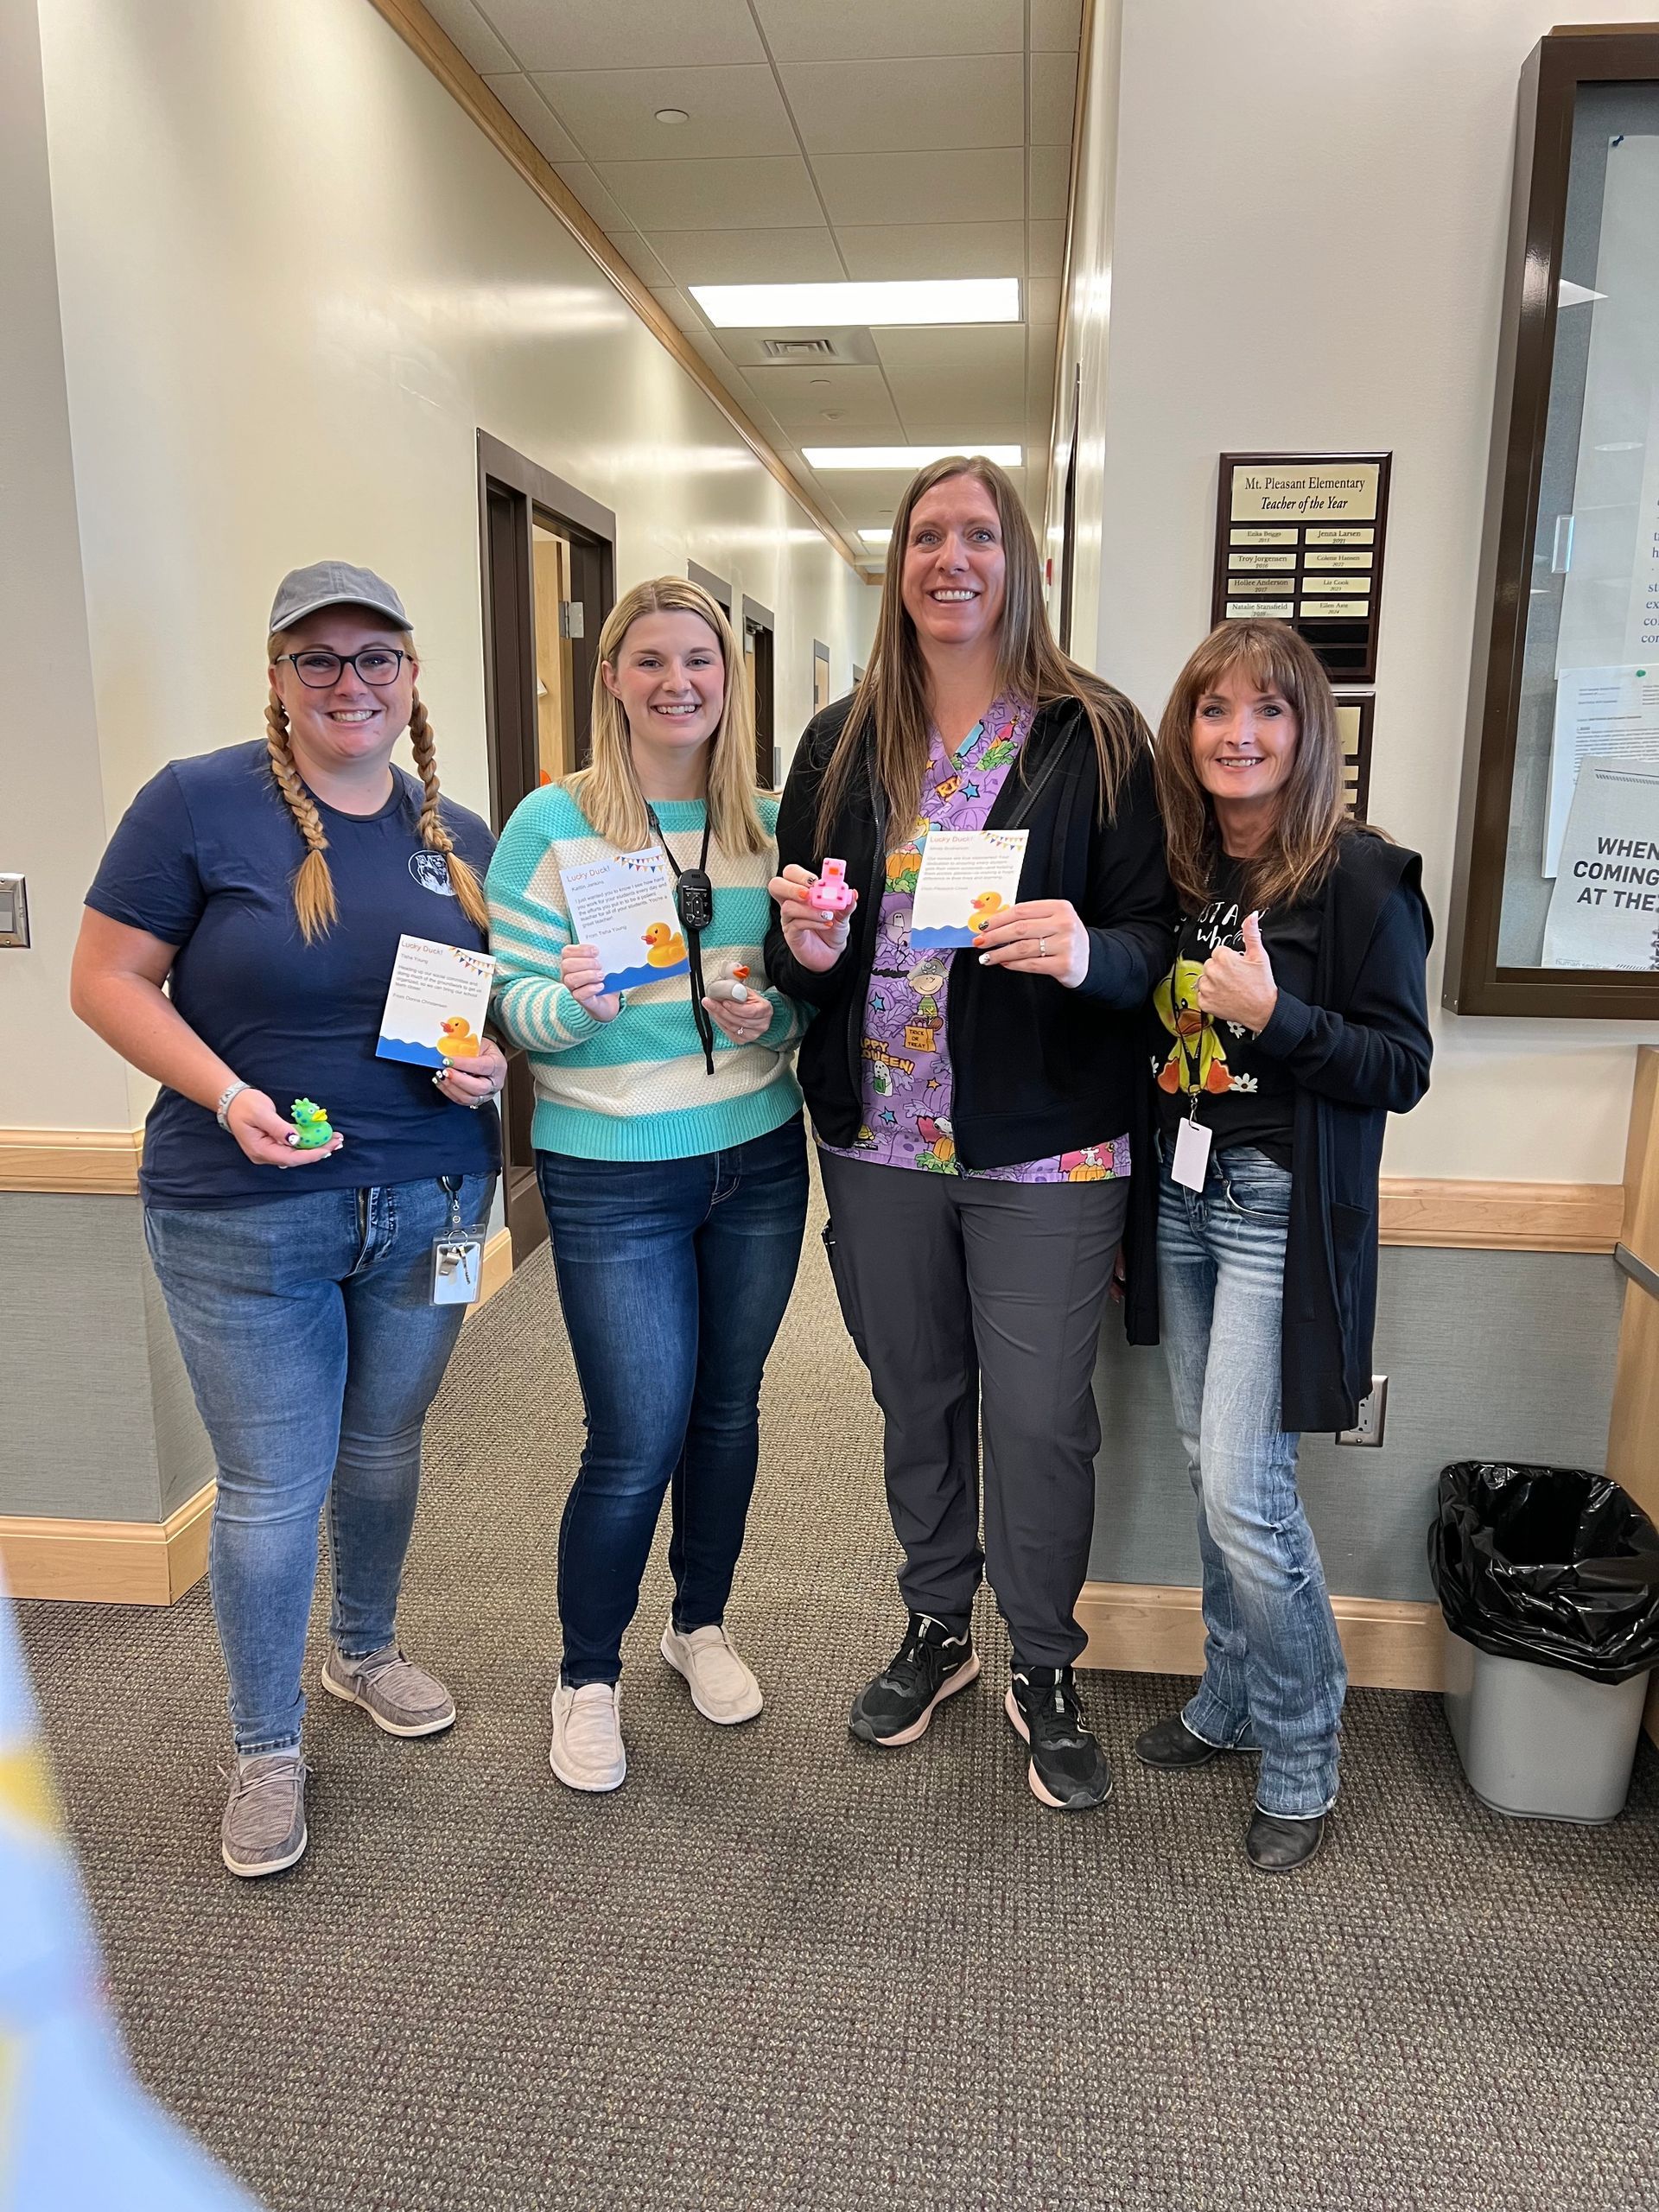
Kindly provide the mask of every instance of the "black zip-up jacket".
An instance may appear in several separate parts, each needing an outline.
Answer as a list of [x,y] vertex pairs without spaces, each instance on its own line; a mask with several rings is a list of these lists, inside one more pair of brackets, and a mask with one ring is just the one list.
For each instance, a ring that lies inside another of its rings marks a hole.
[[1359,1401],[1370,1392],[1377,1276],[1380,1161],[1388,1114],[1409,1111],[1428,1089],[1432,1050],[1425,966],[1433,925],[1421,886],[1421,857],[1371,833],[1344,838],[1325,890],[1313,1000],[1306,1002],[1283,991],[1255,1047],[1280,1060],[1298,1084],[1292,1148],[1292,1185],[1282,1308],[1281,1423],[1286,1432],[1334,1432],[1353,1426]]
[[[1068,899],[1090,931],[1090,954],[1086,978],[1075,988],[959,957],[952,964],[945,1019],[953,1083],[951,1127],[959,1159],[969,1167],[1014,1166],[1131,1132],[1137,1167],[1150,1165],[1150,1122],[1141,1007],[1173,958],[1174,904],[1165,866],[1162,824],[1154,798],[1150,738],[1137,714],[1141,751],[1119,791],[1115,818],[1102,816],[1096,745],[1081,705],[1068,699],[1041,709],[990,811],[986,827],[1028,829],[1019,899]],[[861,1122],[863,1013],[874,957],[888,839],[885,803],[874,777],[869,734],[829,839],[820,846],[815,830],[822,779],[852,704],[849,696],[822,710],[807,727],[786,783],[777,824],[779,868],[797,862],[816,872],[826,853],[842,857],[859,899],[846,954],[823,975],[802,967],[788,950],[775,906],[766,944],[766,972],[780,990],[817,1008],[800,1049],[799,1076],[817,1134],[833,1146],[852,1145]]]

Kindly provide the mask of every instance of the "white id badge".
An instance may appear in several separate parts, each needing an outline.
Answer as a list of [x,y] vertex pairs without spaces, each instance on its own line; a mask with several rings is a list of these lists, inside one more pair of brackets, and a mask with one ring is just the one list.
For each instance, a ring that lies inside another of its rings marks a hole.
[[1179,1123],[1171,1171],[1173,1181],[1196,1192],[1203,1192],[1213,1135],[1210,1128],[1188,1116]]
[[477,1300],[480,1288],[483,1241],[480,1234],[457,1229],[443,1231],[434,1241],[431,1303],[439,1306],[453,1304],[470,1305]]

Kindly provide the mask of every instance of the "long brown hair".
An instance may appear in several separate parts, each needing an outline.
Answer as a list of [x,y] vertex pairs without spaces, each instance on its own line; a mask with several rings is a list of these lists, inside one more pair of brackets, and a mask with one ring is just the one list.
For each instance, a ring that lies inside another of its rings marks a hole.
[[1219,624],[1191,656],[1178,677],[1160,721],[1154,762],[1171,877],[1186,910],[1199,913],[1211,897],[1221,854],[1214,808],[1193,765],[1192,740],[1198,705],[1232,672],[1239,670],[1261,690],[1277,690],[1296,716],[1298,738],[1288,774],[1281,786],[1271,842],[1245,869],[1244,897],[1254,908],[1292,906],[1312,896],[1324,883],[1335,862],[1338,843],[1357,826],[1344,810],[1342,757],[1335,701],[1327,676],[1309,645],[1287,625],[1277,620],[1237,620]]
[[725,681],[723,712],[709,741],[706,803],[712,840],[729,855],[760,853],[771,842],[756,804],[754,722],[747,674],[731,625],[712,594],[688,579],[665,575],[638,583],[620,599],[601,627],[594,681],[590,764],[562,780],[598,834],[621,851],[637,851],[650,841],[650,828],[632,757],[626,710],[603,682],[603,665],[614,667],[631,626],[643,615],[658,612],[696,614],[713,632],[721,650]]
[[[314,798],[303,781],[294,756],[287,711],[272,682],[266,706],[267,753],[273,778],[307,848],[293,883],[294,904],[302,938],[308,944],[325,934],[338,918],[337,901],[327,855],[328,840]],[[423,846],[444,856],[452,888],[463,911],[480,931],[488,931],[489,914],[483,891],[471,866],[457,852],[442,817],[435,744],[426,706],[416,692],[412,695],[409,735],[424,797],[418,826]],[[276,632],[268,639],[267,659],[271,665],[289,648],[287,633]],[[406,639],[405,650],[416,658],[413,635]]]
[[912,517],[918,500],[941,483],[966,475],[982,485],[998,511],[1005,561],[1005,594],[995,681],[997,695],[1039,708],[1070,697],[1081,704],[1093,737],[1097,760],[1103,817],[1114,815],[1119,788],[1145,738],[1135,706],[1122,694],[1062,652],[1051,632],[1043,596],[1041,564],[1033,528],[1010,479],[999,466],[982,456],[953,455],[926,465],[912,477],[898,504],[870,658],[821,786],[817,824],[820,844],[828,839],[851,781],[867,726],[874,732],[874,772],[893,821],[907,829],[918,804],[931,745],[927,672],[912,620],[902,602],[902,575]]

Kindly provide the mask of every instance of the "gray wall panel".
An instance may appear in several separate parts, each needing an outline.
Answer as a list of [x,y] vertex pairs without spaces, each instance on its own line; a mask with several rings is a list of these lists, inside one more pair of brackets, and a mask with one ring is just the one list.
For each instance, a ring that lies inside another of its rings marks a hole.
[[213,1449],[197,1410],[160,1286],[145,1252],[141,1274],[147,1335],[152,1406],[163,1518],[175,1511],[215,1477]]
[[145,1280],[149,1274],[137,1198],[0,1192],[0,1237],[13,1296],[0,1341],[4,1419],[0,1421],[0,1511],[24,1515],[153,1522],[163,1516],[151,1393],[149,1334],[145,1314]]
[[[1337,1447],[1329,1437],[1304,1440],[1300,1486],[1333,1591],[1398,1599],[1431,1599],[1424,1547],[1440,1468],[1455,1459],[1511,1457],[1600,1468],[1605,1463],[1623,1283],[1611,1256],[1392,1249],[1382,1252],[1375,1368],[1390,1377],[1386,1443],[1376,1450]],[[1104,1331],[1095,1386],[1103,1423],[1091,1576],[1110,1580],[1192,1586],[1198,1578],[1190,1484],[1174,1433],[1161,1353],[1128,1350],[1115,1313]]]

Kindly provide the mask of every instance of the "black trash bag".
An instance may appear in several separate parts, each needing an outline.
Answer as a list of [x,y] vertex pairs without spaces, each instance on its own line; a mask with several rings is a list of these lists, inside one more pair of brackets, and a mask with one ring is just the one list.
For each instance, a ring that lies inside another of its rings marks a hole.
[[1478,1650],[1563,1669],[1600,1682],[1618,1684],[1659,1663],[1659,1530],[1626,1492],[1602,1473],[1537,1465],[1464,1461],[1443,1468],[1439,1483],[1439,1512],[1427,1536],[1430,1571],[1448,1625]]

